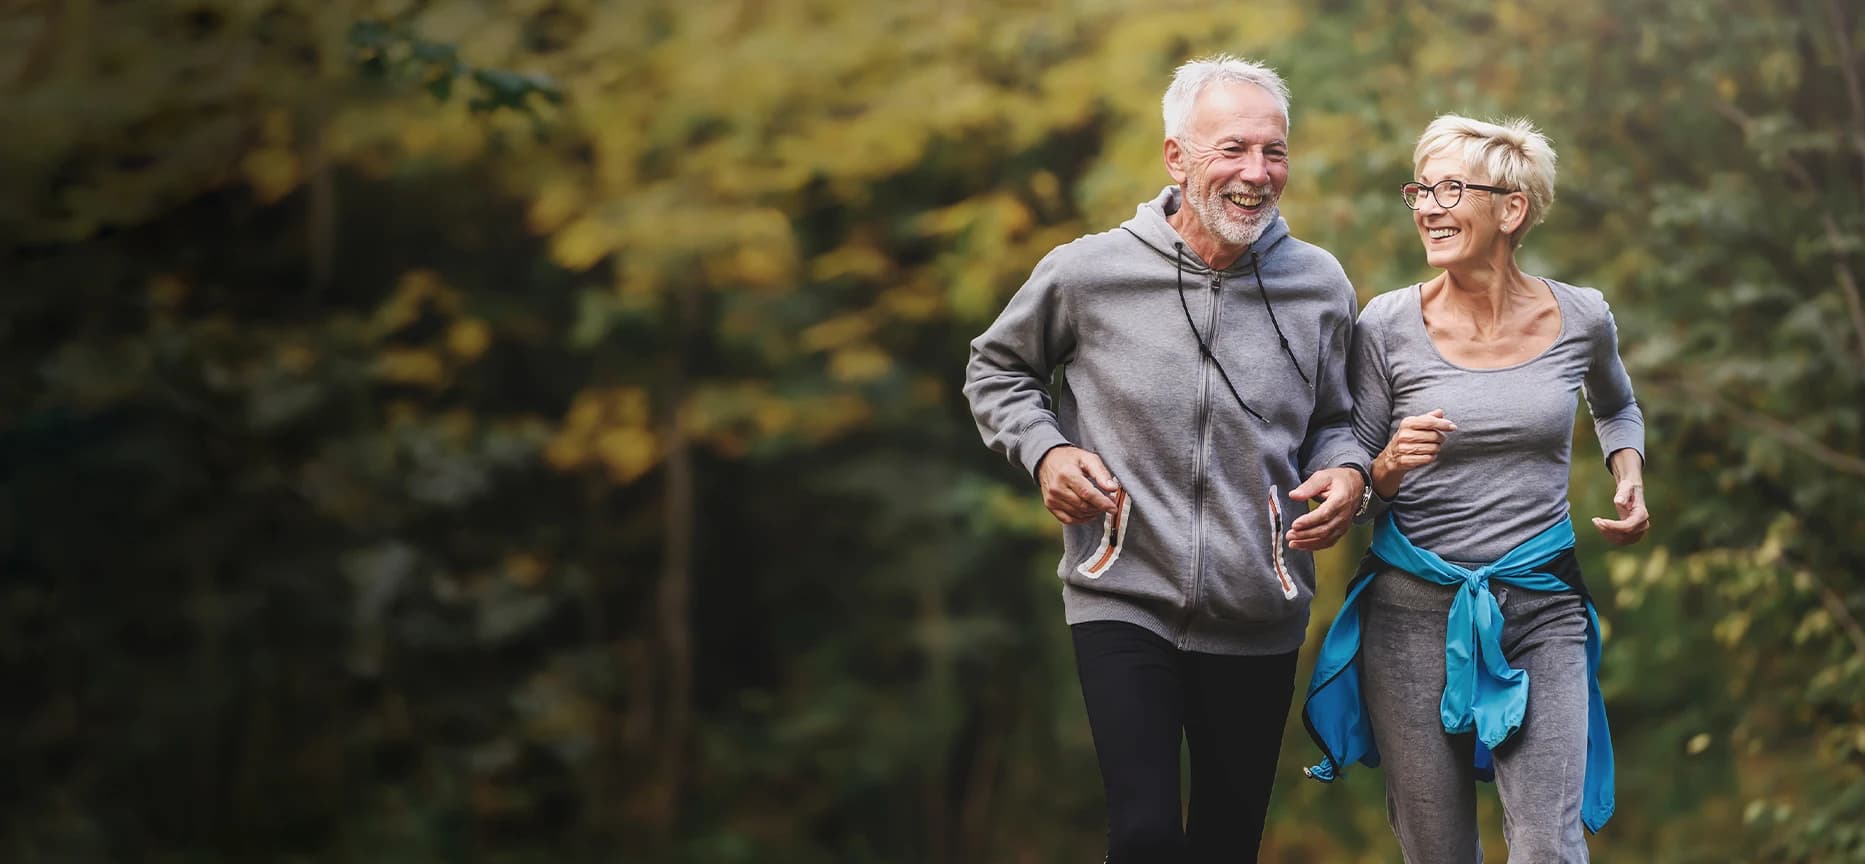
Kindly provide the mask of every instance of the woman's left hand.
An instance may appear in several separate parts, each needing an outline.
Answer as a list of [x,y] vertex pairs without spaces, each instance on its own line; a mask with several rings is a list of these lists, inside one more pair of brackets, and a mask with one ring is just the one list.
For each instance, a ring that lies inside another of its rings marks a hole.
[[1630,545],[1644,538],[1650,527],[1650,519],[1645,505],[1642,482],[1639,477],[1621,476],[1618,481],[1613,501],[1619,518],[1611,520],[1598,517],[1592,519],[1593,524],[1609,542],[1618,545]]

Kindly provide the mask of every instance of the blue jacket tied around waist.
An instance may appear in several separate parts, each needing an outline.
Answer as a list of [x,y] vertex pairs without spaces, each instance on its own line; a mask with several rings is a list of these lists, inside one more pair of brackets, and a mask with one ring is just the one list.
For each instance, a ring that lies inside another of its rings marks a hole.
[[1588,617],[1586,653],[1589,684],[1588,736],[1581,820],[1590,831],[1598,832],[1614,813],[1614,765],[1605,709],[1597,674],[1601,650],[1599,621],[1591,598],[1581,586],[1572,553],[1576,535],[1566,519],[1510,551],[1497,561],[1475,570],[1460,567],[1412,544],[1395,525],[1389,511],[1376,522],[1372,546],[1322,644],[1304,706],[1304,720],[1310,735],[1325,754],[1321,763],[1304,771],[1311,778],[1331,783],[1353,761],[1376,767],[1380,761],[1360,689],[1358,657],[1361,643],[1360,595],[1382,568],[1394,568],[1433,583],[1460,587],[1450,608],[1446,637],[1446,685],[1440,705],[1441,724],[1447,733],[1476,732],[1476,769],[1483,780],[1493,777],[1491,752],[1510,738],[1521,725],[1529,693],[1528,673],[1508,666],[1501,647],[1503,620],[1499,604],[1488,588],[1492,581],[1531,591],[1580,593],[1584,599]]

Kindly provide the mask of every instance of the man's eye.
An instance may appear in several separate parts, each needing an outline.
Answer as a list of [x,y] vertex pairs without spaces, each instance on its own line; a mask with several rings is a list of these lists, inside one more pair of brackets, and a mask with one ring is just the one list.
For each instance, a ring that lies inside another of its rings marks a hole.
[[1223,148],[1223,151],[1230,154],[1241,154],[1245,152],[1245,148],[1235,145]]

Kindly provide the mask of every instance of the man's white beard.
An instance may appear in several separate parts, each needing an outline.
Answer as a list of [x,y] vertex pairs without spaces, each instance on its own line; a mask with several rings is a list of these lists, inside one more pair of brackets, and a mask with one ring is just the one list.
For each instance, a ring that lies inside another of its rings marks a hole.
[[1247,246],[1255,242],[1270,225],[1275,213],[1274,206],[1277,200],[1269,198],[1272,187],[1264,186],[1253,189],[1247,188],[1230,190],[1234,192],[1258,192],[1267,199],[1262,208],[1255,214],[1239,218],[1233,216],[1227,209],[1221,192],[1192,196],[1190,204],[1207,229],[1229,244]]

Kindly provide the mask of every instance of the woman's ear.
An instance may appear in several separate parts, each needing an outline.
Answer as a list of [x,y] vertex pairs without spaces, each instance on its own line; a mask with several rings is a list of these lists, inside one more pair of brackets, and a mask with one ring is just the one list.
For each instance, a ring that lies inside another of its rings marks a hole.
[[1501,215],[1500,226],[1503,233],[1513,236],[1517,235],[1524,228],[1527,215],[1527,196],[1519,191],[1503,195],[1503,211]]

